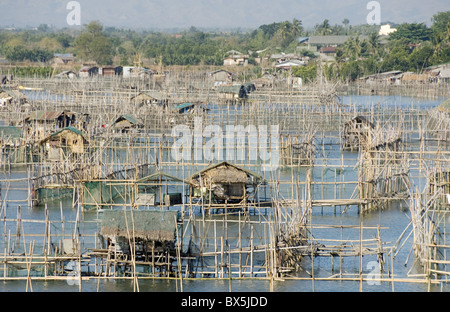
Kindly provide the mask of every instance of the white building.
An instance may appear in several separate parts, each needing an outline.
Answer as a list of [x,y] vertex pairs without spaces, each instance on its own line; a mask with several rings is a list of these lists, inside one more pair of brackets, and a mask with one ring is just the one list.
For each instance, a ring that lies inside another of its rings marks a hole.
[[388,24],[384,25],[381,25],[379,32],[379,35],[382,36],[386,36],[394,32],[398,30],[395,28],[390,28],[392,27]]

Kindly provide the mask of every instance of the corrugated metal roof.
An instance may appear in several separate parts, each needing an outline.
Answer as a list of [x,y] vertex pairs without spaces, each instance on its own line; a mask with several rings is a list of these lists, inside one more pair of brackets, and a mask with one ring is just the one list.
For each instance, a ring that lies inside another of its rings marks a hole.
[[29,116],[25,119],[30,121],[45,120],[52,120],[56,119],[64,113],[61,111],[33,111],[35,112],[31,112]]
[[192,103],[182,103],[184,104],[180,104],[174,107],[174,109],[179,110],[190,107],[196,105]]
[[[325,36],[327,35],[323,36],[313,36],[309,37],[308,43],[311,44],[316,44],[318,45],[323,44],[330,45],[328,44],[333,44],[337,45],[339,44],[343,44],[347,41],[352,37],[356,37],[354,36],[334,35]],[[369,38],[366,36],[360,35],[362,36],[358,36],[361,41]]]
[[170,180],[180,182],[185,182],[184,180],[162,172],[156,172],[148,176],[142,178],[136,181],[136,183],[143,183],[151,181],[158,181],[162,179]]

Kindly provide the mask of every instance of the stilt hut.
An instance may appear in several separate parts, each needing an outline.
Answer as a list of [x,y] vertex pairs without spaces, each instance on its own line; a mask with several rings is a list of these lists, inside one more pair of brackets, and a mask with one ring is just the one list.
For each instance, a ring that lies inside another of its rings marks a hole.
[[126,114],[119,116],[113,123],[111,127],[112,127],[113,131],[117,133],[127,133],[131,131],[136,130],[142,127],[142,123],[141,123],[133,116]]
[[83,114],[80,118],[80,120],[77,120],[77,113],[68,111],[34,111],[24,118],[23,122],[27,137],[34,141],[38,141],[43,139],[50,134],[55,131],[62,128],[69,127],[74,127],[78,123],[85,129],[87,124],[89,120],[89,114]]
[[107,249],[112,258],[126,259],[131,260],[150,262],[155,266],[159,266],[161,270],[165,268],[170,271],[172,261],[175,255],[175,246],[177,227],[179,223],[179,213],[176,211],[125,210],[105,210],[102,214],[100,236],[103,248]]
[[220,85],[217,87],[218,97],[219,99],[232,103],[247,99],[248,95],[246,87],[243,85]]
[[373,123],[372,123],[363,116],[356,116],[349,121],[345,123],[343,131],[342,146],[343,150],[351,150],[349,151],[359,150],[367,141],[371,132],[375,127]]
[[224,161],[220,163],[210,166],[192,175],[189,180],[190,188],[190,199],[202,199],[204,203],[224,204],[233,203],[245,204],[249,198],[256,195],[258,185],[262,182],[262,178],[257,174]]
[[84,148],[88,141],[84,134],[79,130],[73,127],[65,127],[51,134],[45,138],[40,142],[40,145],[43,146],[48,160],[61,160],[61,157],[65,156],[69,156],[71,154],[84,154]]
[[163,94],[162,92],[154,91],[152,92],[149,91],[145,92],[141,92],[131,98],[131,102],[138,106],[138,107],[147,106],[160,106],[164,107],[164,106],[168,105],[168,97]]

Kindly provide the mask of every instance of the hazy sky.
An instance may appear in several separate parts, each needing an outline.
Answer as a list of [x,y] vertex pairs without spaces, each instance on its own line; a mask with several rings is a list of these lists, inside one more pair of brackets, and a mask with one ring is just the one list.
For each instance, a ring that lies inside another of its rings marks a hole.
[[[228,28],[232,27],[255,28],[261,25],[288,20],[295,18],[302,21],[305,27],[311,27],[327,18],[332,25],[342,23],[344,18],[348,18],[353,25],[366,23],[368,14],[372,11],[367,9],[368,0],[266,0],[118,0],[78,0],[80,7],[81,24],[86,24],[93,20],[99,20],[106,26],[110,26],[138,28],[185,28],[191,26],[213,28]],[[66,7],[70,0],[43,0],[39,1],[23,0],[0,0],[0,9],[2,17],[0,21],[0,26],[37,26],[41,24],[47,24],[59,27],[67,27],[67,15],[71,12]],[[379,0],[381,21],[390,21],[398,23],[407,22],[423,22],[430,24],[431,16],[440,11],[450,11],[450,0]]]

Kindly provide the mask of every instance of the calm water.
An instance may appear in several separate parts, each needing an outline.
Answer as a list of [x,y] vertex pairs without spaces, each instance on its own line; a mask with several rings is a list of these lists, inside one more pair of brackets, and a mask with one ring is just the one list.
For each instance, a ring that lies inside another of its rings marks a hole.
[[[379,225],[383,227],[381,234],[382,241],[391,246],[396,242],[409,223],[409,210],[405,203],[397,203],[388,209],[375,211],[360,216],[355,207],[350,207],[345,214],[340,209],[326,208],[314,208],[312,216],[312,224],[351,225]],[[244,291],[265,292],[271,290],[269,281],[253,280],[183,280],[183,291],[194,292],[238,292]],[[360,290],[360,283],[356,281],[305,281],[285,279],[273,282],[273,291],[278,292],[352,292]],[[432,108],[440,104],[441,100],[433,101],[395,96],[347,96],[341,98],[344,104],[359,106],[381,105],[385,107],[393,106],[423,109]],[[91,279],[87,281],[82,281],[81,288],[82,292],[106,292],[133,291],[133,283],[129,280],[103,280]],[[369,292],[389,292],[393,291],[408,292],[428,291],[426,283],[381,282],[375,286],[363,281],[362,290]],[[396,277],[406,277],[413,265],[414,257],[411,253],[411,236],[405,243],[394,259],[393,271]],[[33,291],[42,292],[78,292],[79,284],[62,281],[32,281]],[[172,280],[139,280],[139,291],[144,292],[174,292],[180,290],[179,282]],[[314,262],[314,277],[326,277],[340,272],[339,259],[334,259],[334,266],[330,257],[315,257]],[[312,230],[315,238],[337,238],[358,239],[359,229],[345,231],[329,229]],[[0,292],[22,292],[26,290],[26,281],[0,281]],[[45,220],[44,207],[22,208],[21,213],[23,219]],[[356,274],[359,270],[359,258],[348,257],[343,259],[342,272]],[[343,153],[330,147],[329,154],[332,158],[343,159],[345,165],[353,165],[357,156],[353,153]],[[63,203],[63,213],[65,220],[77,220],[77,210],[71,208],[70,203]],[[324,181],[333,181],[335,172],[323,172],[315,167],[313,174],[315,180],[320,181],[324,175]],[[48,206],[50,220],[61,220],[61,211],[58,204]],[[9,199],[26,199],[26,191],[11,189],[8,194]],[[87,222],[81,226],[83,233],[93,233],[99,230],[98,224]],[[17,213],[17,204],[11,202],[6,208],[6,218],[15,218]],[[311,260],[307,258],[302,266],[303,270],[296,274],[301,277],[308,276],[306,271],[311,271]],[[363,258],[363,273],[369,273],[371,269],[368,265],[377,258],[370,256]],[[99,220],[96,212],[86,212],[81,217],[83,221]],[[344,169],[345,179],[355,181],[357,174],[350,169]],[[444,285],[431,285],[431,291],[449,291],[448,286]],[[353,190],[352,185],[341,190],[343,198],[349,198]],[[11,173],[12,179],[26,178],[26,171]],[[324,198],[334,198],[333,188],[324,188]],[[15,232],[15,226],[5,229],[3,222],[0,226],[2,235],[8,231]],[[24,181],[13,184],[16,188],[26,188],[28,184]],[[364,238],[375,238],[374,231],[363,232]],[[285,172],[281,171],[280,176],[290,180],[290,169]],[[29,223],[23,233],[36,233]],[[300,181],[304,181],[305,171],[299,170]],[[316,187],[314,197],[323,192],[320,187]],[[5,248],[6,240],[0,240],[1,251]],[[2,196],[5,196],[5,182],[2,181]],[[414,269],[409,273],[420,274],[420,269]],[[66,229],[66,233],[72,233],[74,229]],[[286,194],[290,195],[290,190],[285,190]],[[2,175],[2,179],[10,176]],[[412,227],[405,233],[409,234]],[[55,227],[54,231],[62,230]],[[22,246],[16,246],[18,251]]]

